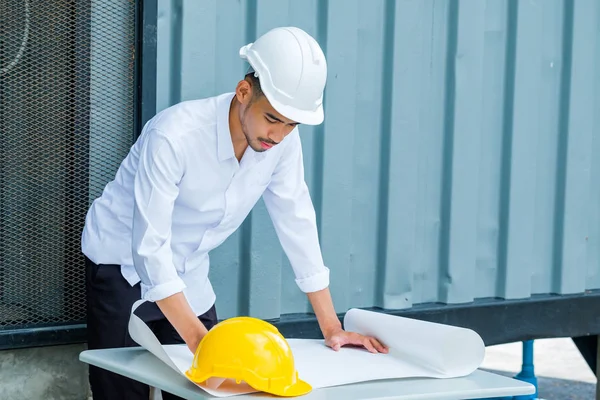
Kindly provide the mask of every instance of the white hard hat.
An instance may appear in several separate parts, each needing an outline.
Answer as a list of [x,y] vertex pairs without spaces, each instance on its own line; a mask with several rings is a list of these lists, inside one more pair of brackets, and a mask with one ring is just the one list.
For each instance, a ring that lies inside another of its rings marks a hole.
[[240,49],[240,57],[248,62],[260,81],[261,89],[273,107],[281,114],[287,118],[299,123],[310,125],[317,125],[323,122],[324,117],[323,108],[323,92],[327,77],[327,66],[324,53],[314,38],[301,29],[294,27],[280,27],[271,30],[260,37],[253,43],[247,44]]

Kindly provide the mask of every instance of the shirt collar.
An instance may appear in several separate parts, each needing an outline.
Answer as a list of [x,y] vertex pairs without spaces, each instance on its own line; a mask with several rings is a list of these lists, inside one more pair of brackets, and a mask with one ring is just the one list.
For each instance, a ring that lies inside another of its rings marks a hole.
[[217,106],[217,148],[219,161],[223,161],[235,157],[234,149],[233,147],[229,125],[229,114],[231,102],[235,93],[227,93],[219,96]]

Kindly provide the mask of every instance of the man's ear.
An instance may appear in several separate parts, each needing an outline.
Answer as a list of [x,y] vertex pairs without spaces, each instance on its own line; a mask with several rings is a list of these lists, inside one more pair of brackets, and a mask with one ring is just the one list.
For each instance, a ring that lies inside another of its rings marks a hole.
[[239,102],[244,105],[247,105],[250,101],[252,97],[252,87],[250,83],[245,79],[244,79],[239,82],[238,83],[236,89],[236,96]]

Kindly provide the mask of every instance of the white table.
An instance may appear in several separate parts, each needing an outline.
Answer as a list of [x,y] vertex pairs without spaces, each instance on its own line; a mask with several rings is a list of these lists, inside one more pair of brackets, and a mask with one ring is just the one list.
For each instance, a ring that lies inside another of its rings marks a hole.
[[[533,385],[514,379],[478,370],[468,377],[449,379],[402,379],[373,381],[320,389],[316,389],[301,398],[308,400],[342,399],[347,400],[383,399],[388,400],[456,400],[489,398],[532,394],[536,392]],[[184,398],[201,400],[214,398],[173,370],[148,351],[140,347],[83,351],[80,355],[81,361],[122,375],[172,393]],[[262,393],[229,397],[236,400],[274,399],[275,397]]]

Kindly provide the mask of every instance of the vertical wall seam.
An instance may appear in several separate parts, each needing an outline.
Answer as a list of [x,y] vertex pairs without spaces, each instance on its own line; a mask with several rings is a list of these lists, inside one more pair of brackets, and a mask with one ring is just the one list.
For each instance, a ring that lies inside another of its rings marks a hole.
[[553,265],[552,290],[560,293],[562,281],[563,258],[564,234],[564,224],[566,177],[568,146],[568,133],[569,127],[570,99],[572,61],[572,49],[573,31],[574,5],[572,0],[565,0],[564,5],[562,43],[562,55],[563,65],[561,70],[560,83],[559,112],[559,131],[557,144],[555,202],[555,214],[553,244]]
[[516,70],[516,44],[518,20],[518,0],[509,0],[507,6],[507,13],[506,28],[507,36],[506,41],[505,58],[504,94],[502,139],[501,158],[502,162],[500,182],[499,223],[498,253],[497,294],[502,297],[507,295],[508,257],[508,247],[510,208],[512,161],[512,148],[513,144],[515,80]]
[[450,258],[450,236],[452,189],[452,177],[454,128],[456,69],[455,61],[457,50],[459,5],[458,0],[450,0],[448,7],[446,63],[444,110],[444,128],[441,182],[442,188],[441,192],[440,227],[440,237],[438,295],[440,299],[446,299],[448,290],[447,282]]
[[394,35],[396,19],[395,0],[387,0],[385,5],[384,26],[384,46],[382,67],[383,67],[381,86],[382,93],[380,159],[379,193],[377,256],[377,275],[375,303],[384,304],[385,283],[386,279],[387,261],[388,227],[389,207],[390,166],[392,109],[392,98],[394,78],[393,73],[394,69],[395,39]]
[[[597,278],[600,274],[600,246],[598,246],[600,239],[598,236],[600,229],[596,228],[596,237],[592,237],[593,233],[590,231],[590,241],[592,252],[595,246],[595,251],[596,263],[592,258],[591,263],[591,267],[595,268],[595,273],[589,278],[586,284],[586,289],[593,288],[596,286],[591,284],[591,278],[597,279],[594,281],[598,283]],[[594,137],[592,143],[595,141],[600,141],[600,74],[596,74],[595,80],[593,83],[595,90],[595,118],[591,125],[594,133]],[[595,70],[600,70],[600,3],[595,2],[596,6],[595,14],[596,16],[596,24],[595,35],[597,39],[595,48],[596,52],[595,57]],[[600,181],[600,169],[595,169],[592,165],[592,170],[590,183],[594,183],[598,184]],[[592,196],[592,203],[596,208],[596,221],[599,221],[600,211],[599,213],[600,202],[595,203]],[[597,144],[593,149],[600,148]],[[596,175],[593,174],[595,170]]]
[[[315,126],[313,131],[315,136],[313,142],[313,152],[314,156],[313,169],[313,179],[314,189],[313,200],[316,214],[319,238],[321,238],[322,222],[323,194],[323,178],[325,135],[325,123]],[[317,20],[316,39],[320,45],[325,56],[328,57],[327,49],[328,31],[328,20],[329,0],[322,0],[318,2],[317,11]],[[327,87],[324,93],[323,104],[326,105],[327,95]]]
[[257,38],[256,39],[257,29],[257,0],[246,0],[246,5],[245,38],[245,42],[248,43],[254,42]]
[[171,75],[172,79],[169,104],[172,105],[181,101],[181,91],[182,51],[183,27],[182,15],[183,13],[183,0],[174,0],[173,3],[172,14],[171,33],[170,37],[171,41],[170,45],[171,51]]

